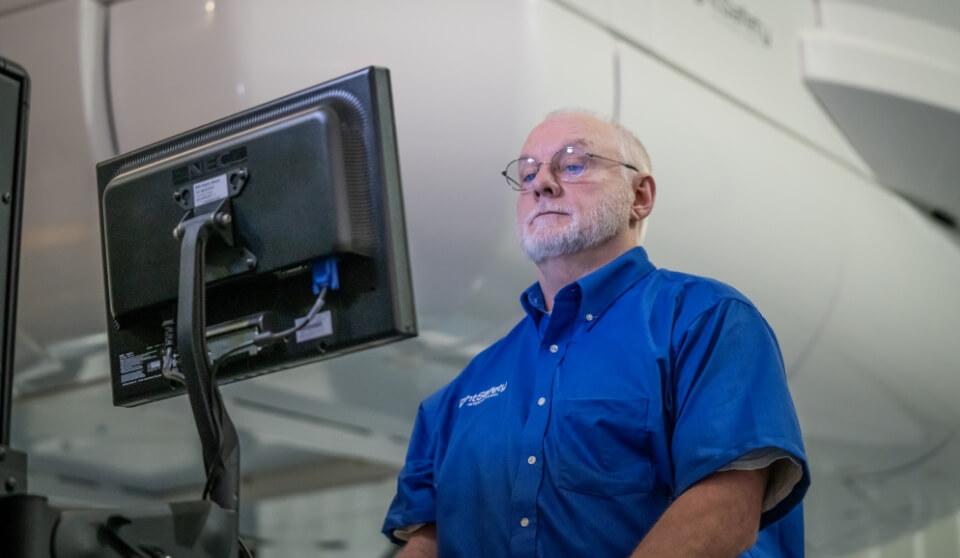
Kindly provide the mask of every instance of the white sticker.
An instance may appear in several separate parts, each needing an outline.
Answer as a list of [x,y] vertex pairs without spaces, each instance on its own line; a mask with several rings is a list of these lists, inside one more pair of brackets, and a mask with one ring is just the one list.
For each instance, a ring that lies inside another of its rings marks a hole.
[[[311,340],[330,335],[333,333],[331,311],[328,310],[317,314],[311,319],[310,323],[295,333],[297,343],[302,343]],[[304,318],[295,320],[295,325],[298,326],[304,322]]]
[[198,207],[213,202],[221,200],[228,197],[228,183],[226,175],[224,174],[193,184],[194,207]]

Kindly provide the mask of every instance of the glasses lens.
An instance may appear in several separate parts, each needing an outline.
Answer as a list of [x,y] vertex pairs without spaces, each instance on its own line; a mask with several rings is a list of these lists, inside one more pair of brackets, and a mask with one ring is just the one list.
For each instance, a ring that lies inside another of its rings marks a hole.
[[538,169],[538,165],[536,161],[531,158],[524,158],[510,162],[505,170],[505,174],[509,180],[513,182],[512,187],[520,189],[528,188],[530,184],[534,179]]
[[586,169],[587,163],[589,158],[584,151],[576,147],[571,146],[558,151],[555,155],[552,162],[554,173],[561,181],[571,182],[579,179]]

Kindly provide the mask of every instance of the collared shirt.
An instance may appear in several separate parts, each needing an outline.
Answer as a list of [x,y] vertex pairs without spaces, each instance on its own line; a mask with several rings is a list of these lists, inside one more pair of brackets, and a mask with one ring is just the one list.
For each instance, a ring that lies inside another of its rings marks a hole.
[[520,298],[527,315],[509,334],[476,357],[454,381],[421,403],[395,497],[382,529],[391,539],[396,528],[436,521],[440,557],[628,556],[673,500],[702,478],[759,449],[776,448],[800,463],[803,477],[780,502],[762,515],[760,537],[750,556],[803,556],[802,521],[798,505],[810,483],[804,450],[776,339],[754,306],[736,290],[716,281],[655,268],[639,247],[557,292],[551,314],[546,312],[539,284],[531,287]]

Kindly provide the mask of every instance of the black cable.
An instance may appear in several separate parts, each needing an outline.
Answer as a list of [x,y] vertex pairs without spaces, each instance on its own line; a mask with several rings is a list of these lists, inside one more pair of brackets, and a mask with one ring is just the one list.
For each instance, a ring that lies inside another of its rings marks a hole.
[[242,538],[238,536],[239,547],[241,554],[244,558],[253,558],[253,554],[248,548]]
[[279,332],[265,332],[254,337],[253,342],[259,346],[263,347],[285,337],[293,334],[299,331],[308,325],[324,305],[327,291],[327,287],[323,287],[320,292],[315,303],[306,316],[302,319],[301,323],[290,328]]
[[320,292],[315,303],[299,324],[279,332],[266,332],[256,335],[252,340],[244,342],[230,349],[218,357],[211,367],[209,378],[210,385],[208,391],[212,396],[211,406],[213,412],[215,436],[218,441],[218,447],[216,458],[212,460],[206,472],[206,480],[202,494],[202,499],[208,499],[214,483],[219,475],[217,468],[223,464],[224,442],[222,434],[222,419],[225,407],[219,389],[215,389],[217,381],[217,374],[221,366],[229,356],[254,346],[265,347],[283,338],[296,333],[308,325],[325,304],[325,298],[328,288],[324,287]]
[[206,480],[202,494],[202,499],[208,499],[214,482],[219,476],[217,468],[223,464],[224,440],[222,433],[222,424],[224,405],[219,389],[214,389],[216,385],[216,376],[222,363],[231,355],[246,349],[254,345],[253,341],[247,341],[229,350],[218,358],[213,364],[210,371],[210,388],[208,392],[212,395],[211,405],[213,412],[215,434],[218,444],[216,458],[212,460],[206,472]]

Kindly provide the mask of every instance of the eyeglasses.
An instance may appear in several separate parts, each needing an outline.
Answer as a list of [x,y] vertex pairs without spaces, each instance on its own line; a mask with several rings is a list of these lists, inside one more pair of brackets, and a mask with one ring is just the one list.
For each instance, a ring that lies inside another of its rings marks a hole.
[[[623,166],[637,172],[640,172],[638,168],[632,165],[595,154],[587,152],[576,146],[568,146],[554,153],[551,159],[549,168],[557,180],[568,182],[576,182],[586,171],[590,160],[597,159]],[[545,161],[539,162],[531,157],[525,157],[510,162],[502,172],[509,186],[516,191],[526,191],[530,189],[537,174]]]

